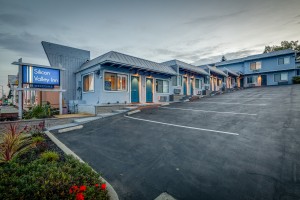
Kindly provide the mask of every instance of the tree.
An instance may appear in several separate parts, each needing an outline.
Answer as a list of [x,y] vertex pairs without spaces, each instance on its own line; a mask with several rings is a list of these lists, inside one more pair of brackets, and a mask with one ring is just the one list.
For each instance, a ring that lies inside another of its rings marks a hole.
[[298,40],[296,41],[282,41],[280,46],[275,45],[271,46],[265,46],[265,48],[264,53],[268,53],[281,50],[290,49],[298,51],[300,51],[300,44],[298,44]]
[[221,62],[223,62],[227,60],[225,56],[223,55],[221,59]]

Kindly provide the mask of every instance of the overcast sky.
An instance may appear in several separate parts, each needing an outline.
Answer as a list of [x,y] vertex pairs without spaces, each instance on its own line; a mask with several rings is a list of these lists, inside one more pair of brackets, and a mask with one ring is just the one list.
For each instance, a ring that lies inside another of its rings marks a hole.
[[40,41],[46,41],[89,50],[93,58],[109,51],[113,50],[158,62],[169,60],[175,58],[190,63],[202,64],[219,61],[224,54],[228,60],[262,52],[265,45],[279,44],[283,40],[300,40],[300,0],[198,0],[194,1],[190,0],[121,0],[117,1],[85,0],[0,0],[0,85],[7,85],[7,74],[17,74],[17,67],[10,64],[22,57],[25,62],[49,65]]

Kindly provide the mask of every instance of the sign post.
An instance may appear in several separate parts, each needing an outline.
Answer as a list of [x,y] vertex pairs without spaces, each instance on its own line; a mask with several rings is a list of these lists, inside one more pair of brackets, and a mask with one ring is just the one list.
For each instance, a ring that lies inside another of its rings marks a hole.
[[[63,112],[62,98],[62,94],[65,90],[62,89],[61,80],[62,74],[63,68],[55,68],[47,66],[38,65],[26,63],[22,63],[21,57],[17,62],[13,62],[14,65],[18,65],[19,69],[18,85],[19,103],[18,101],[19,107],[18,111],[19,119],[22,119],[23,103],[23,91],[42,91],[55,92],[59,92],[59,113],[62,114]],[[23,84],[28,84],[29,88],[23,88]],[[54,86],[60,86],[56,89]]]
[[20,63],[18,67],[19,67],[18,74],[19,78],[18,76],[18,113],[19,119],[22,119],[23,112],[22,114],[23,108],[23,99],[22,95],[23,95],[22,89],[23,85],[22,80],[22,67],[21,62],[22,64],[22,58],[21,58],[17,61]]

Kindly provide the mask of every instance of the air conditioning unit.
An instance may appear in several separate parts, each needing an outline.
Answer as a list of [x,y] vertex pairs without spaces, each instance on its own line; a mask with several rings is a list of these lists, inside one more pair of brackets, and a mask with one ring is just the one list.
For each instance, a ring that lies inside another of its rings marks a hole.
[[180,94],[181,93],[181,89],[174,89],[174,94]]
[[167,96],[158,96],[159,103],[160,102],[167,102]]

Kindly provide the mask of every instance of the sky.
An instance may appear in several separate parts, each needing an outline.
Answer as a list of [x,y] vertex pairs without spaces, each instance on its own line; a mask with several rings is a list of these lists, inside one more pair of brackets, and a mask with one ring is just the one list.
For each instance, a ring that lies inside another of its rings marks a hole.
[[262,53],[266,45],[279,45],[282,40],[300,40],[300,0],[294,0],[180,0],[84,0],[0,0],[0,85],[3,85],[7,93],[7,74],[17,74],[17,67],[10,64],[22,57],[23,62],[45,65],[50,65],[41,45],[41,41],[45,41],[83,49],[90,51],[93,58],[112,50],[157,62],[161,62],[174,59],[197,65],[219,61],[224,54],[228,60],[255,54]]

